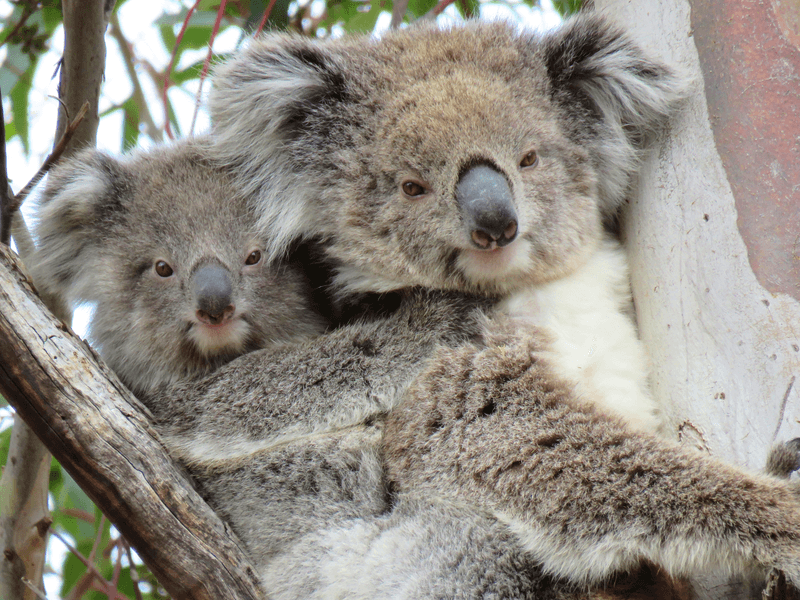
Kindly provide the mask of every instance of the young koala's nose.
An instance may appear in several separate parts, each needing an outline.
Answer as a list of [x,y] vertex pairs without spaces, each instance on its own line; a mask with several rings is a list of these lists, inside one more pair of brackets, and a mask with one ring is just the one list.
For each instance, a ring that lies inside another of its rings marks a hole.
[[488,250],[508,245],[516,238],[518,231],[518,222],[509,185],[504,175],[487,164],[478,164],[463,173],[456,188],[456,196],[468,234],[474,246],[480,249]]
[[232,316],[235,310],[235,306],[232,300],[232,287],[230,273],[225,267],[217,264],[200,266],[194,273],[192,280],[192,288],[195,300],[197,318],[204,323],[214,325],[219,324]]

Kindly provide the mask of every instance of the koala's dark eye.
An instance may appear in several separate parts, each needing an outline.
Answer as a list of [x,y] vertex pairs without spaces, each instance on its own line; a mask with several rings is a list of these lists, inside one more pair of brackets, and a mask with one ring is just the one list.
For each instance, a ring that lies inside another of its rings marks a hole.
[[159,276],[164,278],[169,277],[173,274],[173,270],[169,264],[162,260],[160,260],[155,263],[155,271]]
[[262,254],[260,250],[256,249],[251,252],[248,256],[245,261],[245,265],[255,265],[260,262],[262,258]]
[[425,194],[426,190],[419,182],[408,180],[402,183],[401,188],[404,194],[409,197],[417,197]]
[[537,152],[534,150],[530,150],[522,159],[520,163],[520,167],[524,168],[528,167],[532,167],[537,165],[539,160]]

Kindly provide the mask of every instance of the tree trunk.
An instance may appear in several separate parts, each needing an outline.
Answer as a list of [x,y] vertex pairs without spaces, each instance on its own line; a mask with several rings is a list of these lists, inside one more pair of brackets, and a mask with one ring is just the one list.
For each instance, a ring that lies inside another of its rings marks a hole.
[[[642,45],[671,63],[681,65],[696,81],[697,89],[681,118],[671,129],[658,155],[649,157],[641,173],[638,188],[625,214],[623,231],[632,263],[632,282],[641,335],[653,361],[653,389],[670,423],[672,434],[685,444],[755,470],[763,469],[770,444],[800,436],[800,302],[800,173],[798,169],[800,129],[800,11],[796,3],[765,0],[724,0],[720,2],[595,0],[595,7],[629,29]],[[697,584],[701,598],[754,598],[741,582],[708,581]]]

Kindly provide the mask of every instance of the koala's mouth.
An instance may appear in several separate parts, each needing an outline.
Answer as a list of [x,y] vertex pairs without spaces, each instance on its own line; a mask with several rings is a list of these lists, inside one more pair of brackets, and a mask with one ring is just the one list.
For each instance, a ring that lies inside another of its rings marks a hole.
[[247,341],[250,328],[246,321],[240,316],[235,316],[217,323],[208,323],[197,321],[192,322],[188,331],[188,336],[199,352],[206,356],[239,352],[243,350]]
[[479,286],[507,284],[513,284],[517,274],[520,276],[530,270],[530,257],[531,245],[526,239],[519,239],[504,247],[496,247],[484,250],[472,249],[462,249],[457,259],[456,265],[466,279]]

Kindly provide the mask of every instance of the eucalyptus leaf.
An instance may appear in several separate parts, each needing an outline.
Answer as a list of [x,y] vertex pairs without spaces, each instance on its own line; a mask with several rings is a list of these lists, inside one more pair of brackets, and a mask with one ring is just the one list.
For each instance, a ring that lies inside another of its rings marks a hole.
[[553,0],[553,6],[559,13],[563,17],[576,13],[579,11],[582,5],[582,0]]

